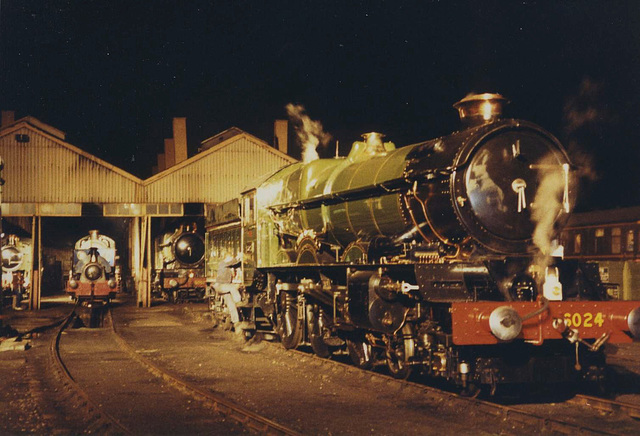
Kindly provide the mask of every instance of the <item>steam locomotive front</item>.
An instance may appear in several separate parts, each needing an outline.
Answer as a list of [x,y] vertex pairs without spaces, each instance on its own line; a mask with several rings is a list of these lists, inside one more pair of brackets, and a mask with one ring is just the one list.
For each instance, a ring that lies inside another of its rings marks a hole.
[[78,299],[109,299],[115,297],[117,284],[115,277],[115,258],[116,254],[115,243],[112,238],[102,235],[98,231],[92,230],[89,235],[82,238],[77,241],[74,248],[73,268],[70,274],[67,286],[67,292]]
[[[471,244],[473,249],[480,248],[489,253],[499,253],[509,255],[523,255],[538,250],[550,255],[552,241],[570,212],[573,194],[569,159],[560,143],[549,133],[534,124],[517,120],[500,119],[502,97],[490,93],[464,99],[456,105],[464,122],[473,124],[463,131],[444,138],[420,144],[408,155],[406,175],[418,183],[409,200],[412,216],[420,228],[424,228],[429,239],[435,238],[445,244],[459,247]],[[422,188],[419,183],[422,178],[433,180]]]
[[158,241],[157,265],[162,268],[157,271],[155,286],[164,297],[174,302],[190,300],[197,300],[203,298],[205,289],[204,266],[204,254],[205,250],[204,239],[197,231],[197,225],[180,224],[174,231],[163,234]]
[[2,289],[4,296],[9,296],[19,294],[23,300],[29,295],[30,287],[31,261],[31,241],[28,239],[22,239],[15,235],[7,235],[2,247]]
[[176,260],[186,267],[194,267],[202,263],[204,256],[204,242],[202,237],[195,233],[187,232],[179,235],[175,240],[171,247],[172,248],[172,252]]

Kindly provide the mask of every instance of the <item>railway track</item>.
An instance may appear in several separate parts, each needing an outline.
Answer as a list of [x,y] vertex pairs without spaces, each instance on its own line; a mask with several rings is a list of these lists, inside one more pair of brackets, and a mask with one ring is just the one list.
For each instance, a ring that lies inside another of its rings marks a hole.
[[[556,413],[552,418],[548,413],[541,413],[516,405],[506,405],[474,398],[470,398],[412,381],[396,379],[390,376],[370,370],[363,370],[348,364],[329,359],[322,358],[307,352],[295,350],[284,351],[304,359],[311,359],[322,365],[340,367],[347,372],[356,373],[365,371],[373,379],[380,379],[388,385],[396,385],[404,389],[410,389],[431,399],[435,405],[459,408],[477,416],[484,415],[488,418],[493,418],[500,426],[500,433],[511,434],[545,433],[556,434],[630,434],[626,428],[616,429],[607,424],[601,425],[598,421],[598,417],[593,421],[573,422],[559,418]],[[582,411],[595,409],[600,417],[615,414],[623,415],[634,420],[640,419],[640,406],[592,396],[578,394],[566,401],[566,405],[573,407],[580,407]],[[551,405],[536,407],[544,412],[561,406],[555,403]],[[639,422],[636,428],[640,429]],[[632,421],[626,423],[633,425]]]
[[129,429],[123,425],[120,421],[103,410],[91,398],[80,385],[76,382],[63,361],[60,354],[60,345],[62,334],[76,317],[75,308],[61,323],[49,346],[49,356],[53,373],[63,386],[63,398],[74,404],[74,409],[79,410],[84,414],[84,430],[88,433],[113,433],[130,434]]
[[[234,425],[239,425],[253,433],[276,435],[298,435],[299,433],[255,413],[222,397],[188,382],[157,365],[142,356],[117,333],[110,310],[105,317],[106,329],[99,329],[104,343],[104,331],[108,332],[123,354],[140,365],[164,384],[190,398],[187,402],[184,398],[171,398],[177,404],[190,404],[189,408],[195,408],[198,403],[204,409],[224,416],[225,420],[232,421]],[[63,386],[65,401],[73,402],[73,409],[81,411],[82,417],[77,417],[84,422],[83,433],[138,434],[142,429],[132,427],[130,416],[124,418],[106,410],[104,398],[94,398],[93,394],[76,379],[72,366],[65,362],[61,352],[61,339],[75,317],[72,313],[62,325],[48,347],[53,370]],[[121,355],[110,358],[119,360],[120,365],[131,369],[131,365],[125,364]],[[237,428],[231,428],[231,433],[243,432]],[[99,364],[99,362],[85,362],[89,364]],[[86,333],[93,331],[84,329]]]
[[221,396],[205,390],[192,383],[188,382],[155,364],[141,355],[118,334],[110,311],[107,320],[110,328],[114,335],[120,347],[124,350],[134,359],[147,368],[150,372],[172,384],[176,388],[182,390],[195,399],[210,404],[213,409],[227,416],[250,429],[263,434],[284,435],[300,435],[295,431],[257,414]]
[[[276,368],[264,369],[266,374],[275,369],[294,377],[293,371],[302,372],[308,380],[320,377],[319,390],[314,393],[328,399],[327,407],[340,403],[326,384],[335,377],[342,383],[367,386],[379,393],[379,400],[360,407],[382,407],[390,401],[397,402],[396,407],[408,407],[415,411],[424,410],[434,419],[439,419],[443,423],[430,428],[435,430],[443,425],[476,428],[471,422],[479,423],[477,434],[536,434],[540,433],[559,434],[630,434],[640,432],[640,424],[628,417],[637,414],[635,406],[594,398],[574,399],[572,404],[556,404],[538,409],[527,407],[502,405],[490,402],[465,398],[414,382],[398,380],[373,371],[365,372],[352,366],[299,351],[286,351],[278,344],[270,344],[264,354],[254,355],[256,361],[276,363]],[[140,367],[152,378],[169,386],[171,390],[189,398],[192,404],[198,403],[211,412],[219,412],[229,420],[242,425],[247,431],[266,434],[298,434],[289,426],[305,432],[299,424],[310,417],[304,416],[299,408],[294,408],[296,415],[283,416],[267,410],[264,404],[251,408],[274,418],[285,426],[263,418],[237,404],[245,404],[244,398],[235,397],[219,385],[203,380],[210,372],[202,371],[198,374],[182,368],[192,357],[191,347],[178,347],[180,354],[165,354],[164,345],[145,340],[146,330],[131,329],[131,318],[118,316],[118,321],[124,321],[123,333],[119,332],[110,314],[105,319],[107,328],[94,330],[83,329],[82,334],[101,334],[101,342],[112,341],[120,354],[108,359],[120,361],[120,365]],[[116,424],[107,422],[103,401],[92,400],[100,406],[95,406],[79,396],[78,402],[98,416],[88,419],[90,431],[113,433],[140,432],[140,428],[133,429],[116,413]],[[251,398],[272,397],[281,386],[272,384],[269,391],[259,391]],[[571,410],[567,415],[592,416],[584,419],[562,419],[563,410]],[[407,421],[406,428],[426,429],[415,421]],[[339,407],[332,413],[342,413],[343,421],[350,412]],[[210,392],[219,387],[224,396]],[[64,338],[63,347],[68,338],[76,333],[71,331]],[[157,319],[144,325],[159,326]],[[91,389],[85,389],[86,395],[93,400]],[[398,435],[399,428],[386,432]],[[127,430],[116,430],[119,423]],[[364,420],[364,415],[349,415]],[[332,420],[338,416],[327,413]],[[187,402],[173,397],[172,401]],[[229,346],[221,344],[229,353]],[[125,354],[130,363],[124,363]],[[148,319],[146,315],[137,319]],[[69,374],[75,374],[72,367]]]
[[573,404],[597,409],[603,412],[610,413],[625,413],[631,418],[640,420],[640,406],[635,404],[625,403],[587,395],[578,394],[567,402]]

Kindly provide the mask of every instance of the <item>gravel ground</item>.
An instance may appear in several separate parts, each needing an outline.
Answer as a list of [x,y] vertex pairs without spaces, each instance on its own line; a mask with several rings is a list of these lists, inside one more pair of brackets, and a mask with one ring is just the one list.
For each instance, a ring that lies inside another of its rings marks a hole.
[[62,359],[74,379],[94,402],[135,434],[187,434],[191,435],[206,434],[241,434],[246,433],[242,427],[172,387],[140,365],[118,346],[109,328],[96,329],[80,328],[65,331],[61,340]]
[[[114,317],[119,333],[142,355],[189,381],[218,394],[268,418],[306,434],[404,434],[494,434],[500,431],[492,422],[460,410],[438,405],[416,393],[357,370],[324,364],[321,360],[290,354],[275,344],[260,343],[248,345],[231,333],[212,328],[212,322],[205,304],[168,305],[161,304],[148,309],[140,309],[126,302],[115,306]],[[122,414],[131,404],[146,405],[146,412],[130,407],[130,420],[148,421],[144,434],[163,434],[184,433],[180,429],[193,428],[188,433],[236,433],[219,429],[194,409],[187,399],[162,403],[169,389],[148,373],[134,368],[131,360],[123,360],[110,343],[106,329],[81,329],[68,333],[63,339],[63,357],[78,362],[100,355],[104,365],[112,367],[112,372],[97,373],[91,389],[113,393],[111,401]],[[0,364],[4,370],[0,382],[1,421],[0,434],[76,434],[78,429],[70,418],[74,409],[61,407],[59,395],[46,374],[44,357],[50,335],[35,335],[29,342],[31,349],[0,352]],[[638,390],[640,343],[610,348],[611,362],[624,373],[622,400],[637,401],[640,397]],[[36,312],[15,312],[6,315],[5,324],[24,332],[36,326],[50,323],[69,312],[70,304],[51,304]],[[201,424],[191,427],[180,426],[182,421],[201,419]],[[137,386],[144,386],[147,398],[136,397]],[[64,348],[72,336],[79,347]],[[164,419],[171,419],[173,426],[158,425]],[[81,372],[91,375],[93,368],[85,368]]]
[[[491,429],[456,422],[456,415],[449,416],[434,410],[434,405],[411,394],[407,395],[394,384],[388,384],[361,372],[326,366],[314,359],[293,356],[276,347],[260,344],[248,346],[232,334],[208,327],[206,322],[198,321],[208,315],[197,305],[187,305],[180,307],[166,306],[144,311],[127,306],[116,309],[114,317],[119,333],[147,358],[176,373],[187,380],[218,394],[259,414],[305,434],[342,434],[346,435],[377,434],[427,435],[442,434],[443,427],[458,434],[491,434]],[[192,324],[176,320],[195,319]]]

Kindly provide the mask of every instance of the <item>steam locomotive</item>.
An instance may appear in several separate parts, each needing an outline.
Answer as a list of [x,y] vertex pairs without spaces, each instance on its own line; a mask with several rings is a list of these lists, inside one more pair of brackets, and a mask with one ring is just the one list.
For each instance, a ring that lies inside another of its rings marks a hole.
[[563,260],[557,237],[571,210],[575,195],[572,165],[564,148],[553,135],[531,122],[501,118],[505,98],[497,94],[471,95],[455,104],[465,127],[451,135],[398,148],[375,133],[366,134],[363,141],[355,142],[348,157],[296,163],[279,170],[256,187],[241,194],[241,234],[244,282],[253,302],[251,318],[268,318],[286,349],[307,345],[322,357],[345,347],[355,364],[365,369],[382,363],[395,378],[407,378],[412,370],[451,382],[463,392],[492,391],[504,385],[574,382],[580,380],[606,384],[603,344],[629,342],[640,334],[640,302],[609,300],[600,280],[597,265]]
[[83,304],[103,304],[116,297],[117,289],[116,264],[116,247],[115,242],[112,238],[101,234],[96,230],[91,230],[88,235],[81,238],[75,243],[72,262],[72,269],[69,274],[69,278],[67,282],[66,291],[70,296]]
[[30,295],[31,283],[32,257],[32,247],[30,239],[22,239],[15,235],[7,235],[3,241],[2,250],[2,306],[12,305],[16,308],[20,307],[20,302],[28,300]]
[[164,232],[155,239],[155,265],[153,285],[154,289],[154,294],[174,303],[189,301],[202,301],[205,295],[206,285],[204,274],[204,257],[205,249],[203,237],[196,222],[178,224],[174,229]]

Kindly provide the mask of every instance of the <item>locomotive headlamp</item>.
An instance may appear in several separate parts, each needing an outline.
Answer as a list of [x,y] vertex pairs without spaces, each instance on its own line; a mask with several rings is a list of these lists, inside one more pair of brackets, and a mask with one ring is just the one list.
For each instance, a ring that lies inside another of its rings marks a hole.
[[116,287],[116,283],[114,279],[109,279],[107,283],[110,288],[114,289]]
[[77,289],[78,287],[78,283],[75,279],[71,278],[68,282],[69,287],[73,289]]
[[178,287],[178,283],[176,279],[173,279],[169,280],[169,286],[172,288],[176,288]]
[[516,338],[520,333],[522,329],[522,320],[516,310],[508,306],[502,306],[493,310],[489,318],[489,324],[491,331],[495,337],[502,341],[510,341]]
[[102,268],[97,264],[89,264],[85,269],[84,274],[86,278],[92,281],[98,280],[102,275]]

